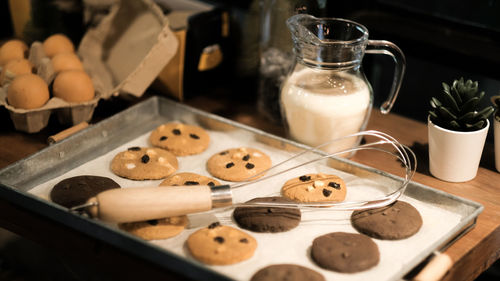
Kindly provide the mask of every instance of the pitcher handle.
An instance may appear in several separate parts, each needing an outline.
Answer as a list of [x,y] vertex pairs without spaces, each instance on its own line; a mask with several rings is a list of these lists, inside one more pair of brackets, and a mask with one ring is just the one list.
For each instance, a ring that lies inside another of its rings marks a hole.
[[404,55],[400,48],[391,42],[383,40],[368,40],[368,44],[365,52],[371,54],[382,54],[389,55],[393,58],[395,63],[395,67],[394,78],[389,96],[387,100],[381,105],[380,109],[383,114],[389,113],[392,108],[397,97],[401,86],[406,67],[406,60]]

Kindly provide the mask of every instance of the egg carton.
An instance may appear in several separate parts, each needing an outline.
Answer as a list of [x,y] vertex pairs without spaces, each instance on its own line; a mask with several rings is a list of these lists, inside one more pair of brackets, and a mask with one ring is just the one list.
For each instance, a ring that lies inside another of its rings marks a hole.
[[[52,96],[44,106],[34,109],[25,109],[15,108],[7,103],[7,92],[10,81],[6,81],[5,85],[0,88],[0,104],[8,110],[16,130],[32,133],[38,132],[47,126],[50,116],[54,113],[61,124],[72,126],[82,122],[88,122],[92,117],[94,111],[100,99],[107,99],[113,96],[124,95],[131,95],[139,98],[177,52],[178,41],[169,26],[168,21],[160,8],[151,0],[123,0],[113,6],[109,14],[94,28],[88,29],[81,41],[76,52],[82,62],[84,69],[91,78],[95,91],[95,96],[92,100],[80,103],[72,103]],[[30,47],[28,58],[35,67],[35,72],[51,86],[55,76],[50,59],[44,54],[42,42],[34,42]]]

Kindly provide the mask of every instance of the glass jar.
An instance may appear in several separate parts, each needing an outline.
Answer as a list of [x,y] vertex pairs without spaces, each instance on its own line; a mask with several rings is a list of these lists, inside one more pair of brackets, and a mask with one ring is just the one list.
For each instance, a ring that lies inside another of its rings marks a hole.
[[[314,146],[364,130],[369,118],[373,102],[373,91],[362,70],[361,63],[365,53],[383,54],[390,55],[394,58],[396,67],[391,91],[388,100],[381,105],[381,112],[385,114],[389,112],[394,103],[400,88],[405,69],[405,57],[401,50],[391,42],[379,40],[368,40],[368,30],[363,26],[355,22],[343,19],[333,18],[318,18],[308,15],[295,15],[288,19],[287,24],[291,32],[294,45],[295,60],[290,72],[283,83],[280,98],[281,111],[290,137],[307,145]],[[359,144],[361,138],[347,138],[340,141],[334,142],[322,149],[331,153],[351,148]]]

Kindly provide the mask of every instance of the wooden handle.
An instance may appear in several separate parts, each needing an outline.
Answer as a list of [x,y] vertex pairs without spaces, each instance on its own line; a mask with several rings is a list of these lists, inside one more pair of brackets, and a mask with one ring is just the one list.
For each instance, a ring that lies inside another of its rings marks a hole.
[[108,190],[100,193],[96,196],[89,199],[88,202],[97,202],[97,206],[92,206],[87,208],[87,212],[92,216],[106,221],[119,222],[143,221],[181,215],[210,210],[212,207],[211,190],[209,186],[187,186],[163,187],[158,187],[124,188]]
[[413,281],[434,281],[441,280],[442,278],[448,271],[452,266],[453,263],[449,255],[445,254],[438,254],[437,256],[433,257],[429,263],[414,277]]

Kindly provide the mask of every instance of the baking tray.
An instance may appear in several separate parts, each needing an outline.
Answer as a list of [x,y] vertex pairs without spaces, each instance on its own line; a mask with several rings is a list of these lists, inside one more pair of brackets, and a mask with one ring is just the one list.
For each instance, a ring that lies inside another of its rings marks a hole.
[[[258,251],[267,243],[274,243],[267,237],[273,237],[293,244],[297,250],[302,245],[300,263],[337,280],[361,280],[371,277],[388,280],[399,280],[434,251],[438,250],[454,238],[475,225],[477,217],[483,209],[480,204],[413,182],[407,186],[403,199],[414,204],[425,206],[425,210],[419,209],[423,213],[424,221],[440,221],[440,216],[449,215],[456,219],[439,233],[440,224],[427,225],[428,235],[435,236],[432,241],[407,240],[387,241],[375,240],[381,250],[381,264],[387,264],[387,260],[399,259],[398,252],[408,251],[406,260],[392,267],[390,271],[367,271],[356,274],[343,275],[329,272],[317,267],[308,257],[308,247],[315,236],[348,228],[348,214],[341,212],[314,214],[313,219],[307,219],[295,230],[280,234],[249,233],[260,242],[255,256],[249,260],[236,265],[226,266],[206,266],[194,260],[182,249],[183,239],[199,227],[204,226],[211,220],[219,220],[225,224],[231,224],[230,211],[197,215],[189,218],[192,222],[189,230],[177,238],[150,242],[144,241],[117,229],[114,225],[75,214],[60,206],[51,202],[44,196],[34,190],[73,172],[83,173],[80,169],[93,161],[130,145],[144,140],[150,131],[160,124],[174,120],[200,125],[209,131],[230,135],[235,139],[250,141],[271,152],[293,153],[308,147],[261,131],[160,97],[153,97],[82,131],[29,157],[0,170],[0,196],[4,199],[115,247],[131,255],[139,257],[153,264],[185,277],[198,280],[217,280],[248,279],[260,267],[272,263],[295,262],[284,255],[273,255],[273,249]],[[341,158],[333,158],[328,161],[341,172],[356,176],[365,177],[386,184],[403,181],[400,177]],[[319,224],[323,233],[310,233],[310,228]],[[172,252],[171,247],[180,247],[181,249]],[[257,195],[248,192],[243,196]]]

